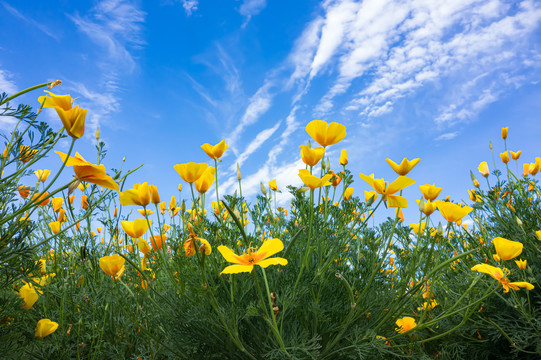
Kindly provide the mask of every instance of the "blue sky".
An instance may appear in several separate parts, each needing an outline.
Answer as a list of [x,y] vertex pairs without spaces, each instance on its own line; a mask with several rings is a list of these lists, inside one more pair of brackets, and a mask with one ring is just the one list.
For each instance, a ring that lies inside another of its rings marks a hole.
[[[95,131],[98,125],[108,149],[107,168],[118,167],[126,155],[125,168],[144,167],[130,178],[127,185],[144,180],[157,185],[163,200],[175,193],[180,179],[172,165],[191,161],[212,163],[199,146],[224,140],[230,145],[219,168],[222,193],[232,193],[236,187],[236,163],[241,165],[244,194],[252,198],[259,190],[259,183],[277,178],[278,187],[284,191],[287,184],[299,185],[298,169],[303,168],[298,147],[310,139],[303,128],[313,119],[339,122],[347,126],[348,137],[328,150],[332,167],[337,169],[340,150],[347,149],[357,197],[370,188],[358,176],[359,171],[392,180],[396,176],[385,161],[386,156],[399,163],[403,157],[423,159],[410,174],[418,183],[405,191],[411,206],[420,195],[418,185],[434,182],[456,201],[466,200],[471,183],[468,172],[482,162],[491,160],[489,141],[493,142],[496,155],[504,150],[500,135],[502,126],[510,126],[508,143],[511,150],[524,150],[520,162],[532,162],[539,153],[541,98],[541,3],[536,1],[461,0],[363,1],[338,0],[318,1],[241,0],[79,1],[28,2],[0,0],[0,21],[4,35],[0,40],[0,91],[13,92],[38,83],[59,79],[64,83],[54,91],[78,97],[77,103],[88,109],[85,137],[77,142],[76,150],[92,161]],[[61,123],[53,111],[42,115],[56,129]],[[37,92],[23,97],[24,101],[37,106]],[[418,222],[414,210],[406,211],[406,222]],[[7,132],[11,124],[1,119],[0,128]],[[288,198],[285,190],[278,200],[284,204]],[[51,157],[51,168],[59,160]]]

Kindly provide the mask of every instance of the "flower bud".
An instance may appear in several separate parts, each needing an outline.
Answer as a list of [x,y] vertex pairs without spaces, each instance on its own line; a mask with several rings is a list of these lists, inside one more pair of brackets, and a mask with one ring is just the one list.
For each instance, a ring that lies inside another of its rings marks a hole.
[[502,127],[502,139],[504,139],[504,141],[507,137],[508,133],[508,127],[504,127],[503,129]]
[[156,205],[160,203],[161,202],[159,194],[156,186],[154,185],[149,185],[150,197],[150,201],[154,204]]
[[262,182],[260,184],[261,192],[264,193],[262,194],[266,196],[267,192],[266,188]]
[[240,181],[241,181],[241,174],[239,165],[237,162],[237,180]]
[[519,226],[523,226],[523,222],[517,217],[516,216],[516,221]]
[[99,142],[100,138],[100,132],[99,127],[96,128],[95,137],[97,142]]

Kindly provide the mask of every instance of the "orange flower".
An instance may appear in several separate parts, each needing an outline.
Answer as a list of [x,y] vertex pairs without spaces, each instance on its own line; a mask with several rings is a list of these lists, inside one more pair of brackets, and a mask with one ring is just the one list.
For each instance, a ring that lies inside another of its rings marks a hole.
[[34,194],[32,198],[33,202],[38,203],[39,203],[40,206],[44,206],[50,203],[50,198],[45,198],[48,196],[48,192],[43,192],[45,193],[40,193]]
[[509,161],[509,152],[507,151],[503,152],[505,153],[500,153],[500,156],[503,163],[507,164]]
[[301,151],[301,156],[302,160],[306,165],[310,166],[314,166],[321,160],[325,153],[325,148],[321,147],[312,148],[307,145],[300,145]]
[[88,202],[87,195],[82,195],[82,207],[85,211],[87,209],[89,205]]
[[508,132],[508,127],[503,127],[502,130],[502,139],[506,140],[505,139],[507,138]]
[[340,158],[340,162],[339,163],[344,166],[348,164],[348,161],[347,152],[344,148],[341,152]]
[[22,198],[27,198],[29,196],[31,188],[27,186],[22,185],[18,187],[18,191],[19,193]]
[[513,160],[517,160],[519,159],[522,152],[523,151],[518,151],[516,152],[510,151],[511,156]]
[[155,235],[150,237],[150,241],[153,249],[155,251],[158,249],[162,249],[167,238],[167,236],[163,235]]

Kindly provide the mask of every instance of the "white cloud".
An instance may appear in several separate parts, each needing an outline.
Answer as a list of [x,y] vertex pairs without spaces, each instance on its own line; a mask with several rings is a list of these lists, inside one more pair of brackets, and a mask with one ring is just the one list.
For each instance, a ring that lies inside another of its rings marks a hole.
[[242,4],[239,9],[239,13],[245,17],[246,17],[245,21],[243,24],[243,28],[249,22],[252,17],[260,13],[266,6],[267,5],[266,0],[244,0]]
[[17,92],[17,87],[14,81],[12,80],[13,76],[9,71],[0,69],[0,93],[4,92],[10,95],[12,95]]
[[442,134],[435,138],[434,140],[438,141],[441,140],[450,140],[454,138],[458,135],[458,132],[456,130],[455,132],[451,132]]
[[271,128],[266,129],[260,132],[250,143],[246,148],[244,152],[238,156],[235,163],[231,167],[231,171],[236,171],[236,163],[240,166],[244,165],[243,164],[249,157],[252,154],[262,146],[264,142],[270,138],[277,130],[281,123],[279,121],[276,125]]
[[0,2],[4,7],[12,16],[16,17],[25,22],[30,24],[35,27],[48,36],[58,41],[59,39],[57,35],[46,26],[33,19],[27,17],[22,14],[16,9],[8,4],[4,1]]
[[227,142],[232,148],[234,152],[237,147],[237,143],[241,134],[247,126],[249,126],[253,124],[270,108],[274,95],[270,93],[270,89],[272,86],[272,81],[266,81],[250,99],[247,107],[238,125],[233,130],[229,136]]
[[118,70],[131,72],[135,69],[135,60],[130,50],[140,48],[144,43],[142,36],[142,28],[141,24],[144,22],[146,13],[139,9],[133,2],[126,0],[102,0],[92,9],[88,15],[82,17],[77,14],[73,16],[68,15],[72,21],[76,24],[80,31],[84,32],[92,41],[102,48],[106,50],[107,58],[101,59],[108,68],[112,67]]
[[187,15],[187,16],[191,16],[193,12],[198,10],[198,0],[181,0],[183,8],[184,8]]

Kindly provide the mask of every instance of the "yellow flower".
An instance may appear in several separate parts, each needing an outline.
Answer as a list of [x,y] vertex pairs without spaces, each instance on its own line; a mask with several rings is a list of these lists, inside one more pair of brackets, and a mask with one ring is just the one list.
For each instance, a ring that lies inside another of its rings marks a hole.
[[174,165],[174,168],[184,181],[189,183],[193,183],[201,177],[203,173],[209,165],[206,163],[202,163],[188,162],[190,163],[180,164]]
[[138,241],[138,247],[141,252],[145,255],[147,255],[151,250],[151,248],[147,241],[141,238]]
[[[426,226],[426,223],[421,223],[421,226],[418,225],[420,224],[411,224],[409,225],[411,229],[412,229],[415,234],[419,235],[423,234]],[[419,234],[419,227],[420,229],[421,234]]]
[[121,276],[124,271],[125,260],[121,255],[115,254],[111,256],[105,256],[99,259],[99,265],[102,270],[108,275],[118,278]]
[[34,172],[39,182],[45,182],[50,174],[50,170],[44,169],[46,170],[37,170]]
[[366,191],[365,189],[364,193],[365,197],[365,202],[368,202],[372,197],[373,199],[372,203],[373,202],[379,197],[378,193],[375,193],[377,192],[373,190],[369,191]]
[[269,186],[269,187],[272,191],[276,191],[277,189],[276,179],[274,179],[268,182]]
[[27,311],[28,310],[32,307],[39,297],[39,293],[37,292],[35,287],[30,283],[27,283],[19,289],[19,294],[25,303],[24,307]]
[[501,260],[509,260],[514,258],[522,253],[523,248],[523,244],[515,241],[511,241],[501,237],[495,237],[493,241],[496,251]]
[[150,196],[150,192],[148,182],[144,182],[143,184],[138,183],[134,184],[133,188],[120,193],[119,196],[120,202],[122,206],[131,205],[136,205],[145,207],[149,204],[151,199]]
[[59,116],[68,134],[72,137],[76,139],[80,138],[84,134],[85,126],[85,118],[87,113],[87,109],[81,109],[78,105],[72,108],[72,100],[70,95],[56,95],[48,91],[46,91],[51,97],[43,96],[39,97],[38,100],[41,104],[45,101],[43,107],[54,108]]
[[431,310],[435,307],[439,305],[435,299],[432,299],[429,304],[428,301],[425,301],[422,305],[422,307],[418,307],[417,310],[425,309],[426,310]]
[[404,333],[412,329],[417,326],[415,319],[411,317],[404,317],[396,320],[396,326],[397,324],[398,328],[396,328],[396,331],[400,333]]
[[245,272],[251,272],[254,265],[258,265],[264,268],[268,267],[270,265],[287,265],[288,261],[283,258],[268,258],[283,250],[284,246],[281,240],[275,238],[273,239],[267,239],[256,252],[256,249],[250,248],[238,257],[232,250],[222,245],[218,247],[218,250],[227,261],[235,264],[226,267],[221,273],[229,274]]
[[329,186],[331,184],[330,180],[333,176],[331,174],[327,174],[322,178],[321,179],[315,176],[311,175],[309,171],[305,169],[301,169],[298,174],[301,179],[306,186],[312,189],[314,189],[325,186]]
[[199,251],[202,255],[203,253],[207,256],[211,254],[212,250],[210,243],[205,239],[200,238],[196,238],[201,242],[201,246],[199,247]]
[[322,146],[324,147],[335,144],[339,142],[345,138],[346,134],[346,128],[344,125],[334,122],[333,122],[328,125],[326,121],[320,120],[313,120],[305,128],[310,137]]
[[57,221],[55,222],[49,222],[49,226],[53,233],[56,234],[59,232],[60,232],[61,227],[61,223]]
[[[78,153],[73,157],[69,156],[65,166],[73,166],[76,178],[80,181],[91,183],[110,189],[118,191],[119,187],[117,183],[111,177],[106,174],[104,165],[94,165],[87,161]],[[54,151],[60,156],[63,162],[68,155],[58,151]]]
[[61,197],[56,197],[52,199],[52,203],[53,211],[58,212],[62,208],[63,202],[63,198]]
[[522,259],[520,260],[515,260],[515,262],[519,269],[524,270],[526,269],[527,265],[527,260],[522,260]]
[[151,215],[156,212],[149,209],[138,209],[138,211],[142,216],[146,217]]
[[509,152],[507,151],[503,152],[505,153],[500,153],[500,157],[503,163],[508,163],[509,161]]
[[513,160],[517,160],[519,159],[522,152],[523,151],[518,151],[516,152],[510,151],[511,156]]
[[340,165],[344,165],[344,166],[348,164],[348,160],[346,148],[341,151],[340,158],[340,162],[339,160]]
[[325,148],[321,147],[311,148],[307,145],[300,145],[301,151],[301,156],[302,160],[306,165],[310,166],[314,166],[321,160],[325,153]]
[[503,127],[502,130],[502,139],[506,140],[505,139],[507,138],[508,132],[508,127]]
[[144,233],[148,230],[149,224],[148,225],[147,219],[136,219],[133,221],[121,221],[121,224],[122,228],[126,234],[132,238],[138,238],[142,237]]
[[400,165],[396,164],[395,162],[388,158],[385,159],[388,163],[397,174],[403,176],[407,175],[419,162],[422,159],[418,158],[410,160],[409,162],[406,157],[402,161]]
[[377,193],[381,194],[389,207],[395,207],[404,208],[408,207],[408,202],[403,196],[393,195],[397,192],[415,183],[416,182],[412,179],[404,176],[400,176],[395,180],[391,183],[387,185],[384,179],[374,179],[373,174],[369,176],[359,173],[359,176],[371,186]]
[[468,206],[462,207],[456,204],[449,202],[438,200],[434,202],[434,203],[442,215],[447,221],[452,222],[457,222],[470,213],[474,209]]
[[344,200],[348,201],[349,200],[350,200],[353,194],[354,188],[352,187],[348,187],[344,192]]
[[175,196],[172,196],[170,200],[169,209],[169,211],[173,212],[174,211],[177,209],[177,204]]
[[541,241],[541,230],[537,230],[539,231],[536,231],[536,236],[539,241]]
[[508,292],[510,288],[514,290],[520,290],[520,288],[525,288],[528,290],[534,289],[534,286],[532,284],[525,282],[511,282],[505,277],[503,272],[500,268],[496,267],[486,264],[477,264],[470,269],[473,271],[475,271],[488,274],[495,279],[502,285],[504,294]]
[[535,176],[540,170],[540,166],[539,168],[538,162],[534,162],[536,163],[530,163],[528,167],[528,171],[530,175]]
[[[436,209],[436,205],[432,201],[428,200],[423,203],[423,207],[422,211],[426,216],[430,216]],[[420,202],[420,200],[416,200],[417,204],[421,203]]]
[[481,173],[483,177],[488,177],[489,175],[489,171],[487,162],[481,162],[479,166],[478,167],[479,172]]
[[419,188],[423,195],[426,200],[433,201],[437,198],[442,190],[442,188],[438,187],[435,186],[435,184],[431,185],[430,184],[426,184],[419,187]]
[[225,140],[223,140],[217,144],[213,146],[207,143],[202,145],[201,147],[210,158],[213,159],[217,160],[222,157],[223,154],[228,147],[228,146],[225,142]]
[[216,169],[213,167],[207,167],[201,176],[194,183],[194,185],[197,191],[201,194],[206,193],[215,181],[215,173]]
[[51,334],[56,331],[59,325],[58,323],[54,322],[49,319],[42,319],[38,321],[35,331],[35,337],[41,339]]

